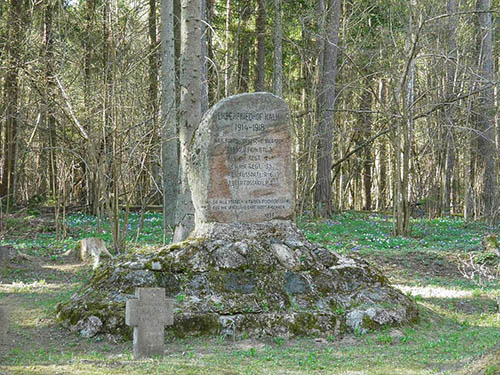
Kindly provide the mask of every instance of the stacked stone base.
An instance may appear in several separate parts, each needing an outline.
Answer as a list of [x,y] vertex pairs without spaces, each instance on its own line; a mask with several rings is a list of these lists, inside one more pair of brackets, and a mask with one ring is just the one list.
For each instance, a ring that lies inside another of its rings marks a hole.
[[343,256],[307,241],[291,221],[275,221],[256,224],[209,224],[198,228],[192,237],[186,241],[163,248],[156,254],[143,255],[135,254],[112,259],[98,268],[90,282],[67,302],[57,305],[57,316],[63,325],[87,337],[101,333],[130,337],[132,331],[125,324],[125,301],[134,294],[137,287],[161,287],[166,289],[167,297],[175,298],[174,325],[166,328],[167,333],[180,337],[198,335],[226,335],[236,337],[253,337],[270,336],[291,337],[299,335],[329,336],[354,331],[361,332],[386,326],[397,326],[415,322],[418,318],[418,309],[414,302],[400,291],[390,286],[387,279],[375,268],[362,260]]

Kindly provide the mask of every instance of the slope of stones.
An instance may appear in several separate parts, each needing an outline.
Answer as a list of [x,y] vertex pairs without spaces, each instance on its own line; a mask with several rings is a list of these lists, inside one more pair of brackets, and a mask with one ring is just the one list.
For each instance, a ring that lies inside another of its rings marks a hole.
[[343,256],[307,241],[291,221],[274,221],[263,224],[226,224],[206,225],[187,241],[166,247],[154,255],[129,255],[116,258],[100,266],[95,272],[89,284],[72,297],[70,301],[57,305],[57,316],[63,325],[88,337],[101,332],[128,337],[132,333],[124,320],[125,299],[133,297],[136,287],[164,287],[168,297],[175,297],[174,325],[165,329],[177,336],[205,334],[211,335],[258,336],[333,335],[348,331],[363,331],[389,325],[402,325],[418,320],[418,311],[415,303],[400,291],[390,286],[387,279],[375,268],[362,260]]

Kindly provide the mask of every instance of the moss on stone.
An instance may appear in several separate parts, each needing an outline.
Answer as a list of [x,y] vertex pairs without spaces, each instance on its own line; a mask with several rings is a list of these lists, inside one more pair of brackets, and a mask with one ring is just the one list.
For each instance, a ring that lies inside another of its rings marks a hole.
[[[129,254],[115,258],[99,267],[88,284],[70,300],[57,307],[58,319],[70,328],[93,314],[103,321],[102,333],[110,333],[129,337],[131,330],[124,323],[125,302],[129,295],[133,295],[136,288],[145,286],[164,287],[168,296],[178,298],[175,307],[175,325],[169,328],[171,333],[181,337],[201,334],[216,335],[222,332],[246,332],[250,335],[271,335],[288,336],[317,334],[328,335],[346,329],[346,317],[349,312],[362,307],[364,312],[370,308],[384,309],[393,320],[391,324],[400,324],[414,320],[418,313],[415,303],[396,289],[391,288],[382,274],[362,260],[346,258],[310,243],[294,227],[282,224],[269,228],[259,223],[251,235],[244,232],[245,226],[226,234],[225,226],[217,238],[192,238],[162,249],[156,254]],[[380,298],[386,298],[388,303],[381,303]]]

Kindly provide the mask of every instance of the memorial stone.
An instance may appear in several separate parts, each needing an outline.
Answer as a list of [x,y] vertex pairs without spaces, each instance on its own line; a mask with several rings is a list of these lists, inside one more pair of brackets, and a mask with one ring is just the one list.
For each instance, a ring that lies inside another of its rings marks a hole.
[[280,98],[269,93],[253,93],[232,96],[219,102],[207,113],[197,131],[192,149],[190,175],[190,181],[195,209],[196,225],[207,223],[258,223],[276,219],[289,220],[294,218],[294,180],[291,156],[290,113],[287,104]]
[[[325,337],[344,332],[359,332],[414,322],[418,319],[418,308],[414,301],[390,285],[384,275],[363,260],[336,253],[307,239],[294,222],[294,180],[291,156],[290,123],[289,109],[283,100],[269,93],[239,94],[223,100],[208,111],[191,142],[188,167],[189,179],[195,210],[195,230],[185,241],[168,246],[155,253],[117,257],[106,263],[80,295],[57,309],[57,318],[73,327],[75,318],[86,314],[90,307],[106,318],[99,332],[122,333],[121,321],[111,324],[124,295],[116,293],[117,289],[124,291],[133,286],[167,286],[169,295],[182,297],[182,302],[176,306],[174,326],[167,328],[170,334],[180,337],[199,335],[242,337],[289,337],[304,335]],[[165,313],[167,306],[163,289],[156,293],[139,288],[137,300],[128,300],[126,306],[126,324],[134,326],[134,354],[139,357],[162,353],[164,325],[172,323],[171,313]]]
[[164,326],[173,324],[173,299],[165,299],[165,288],[138,288],[136,291],[136,299],[130,299],[126,301],[126,314],[125,323],[134,328],[133,335],[133,352],[135,358],[147,357],[151,357],[155,355],[162,355],[164,351]]

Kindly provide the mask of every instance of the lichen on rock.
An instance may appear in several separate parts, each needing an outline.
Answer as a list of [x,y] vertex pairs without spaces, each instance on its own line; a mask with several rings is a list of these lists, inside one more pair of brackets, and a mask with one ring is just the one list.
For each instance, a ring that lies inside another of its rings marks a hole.
[[289,337],[300,335],[316,335],[327,336],[349,331],[374,329],[385,326],[397,326],[413,322],[419,318],[416,304],[400,291],[390,286],[387,279],[377,269],[360,259],[343,256],[307,241],[292,221],[274,220],[266,223],[244,224],[221,224],[207,226],[198,231],[187,241],[162,248],[158,253],[129,255],[114,258],[99,266],[89,283],[68,301],[58,305],[56,311],[58,319],[67,327],[84,335],[89,335],[86,323],[98,321],[102,324],[91,324],[95,332],[130,337],[131,331],[125,324],[125,301],[132,296],[137,287],[164,287],[167,295],[176,299],[174,310],[174,325],[166,328],[167,332],[179,337],[197,335],[263,336],[267,335]]

